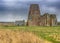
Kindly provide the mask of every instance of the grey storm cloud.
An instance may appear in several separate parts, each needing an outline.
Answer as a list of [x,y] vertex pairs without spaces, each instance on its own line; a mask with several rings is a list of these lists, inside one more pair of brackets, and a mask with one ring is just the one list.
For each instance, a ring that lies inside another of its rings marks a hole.
[[52,13],[57,15],[58,22],[59,21],[60,21],[59,17],[60,19],[60,11],[59,13],[60,9],[60,0],[33,0],[35,1],[29,0],[30,1],[26,0],[0,0],[0,21],[13,21],[18,19],[19,20],[23,19],[27,20],[29,11],[30,4],[39,4],[41,12],[41,14],[48,13]]

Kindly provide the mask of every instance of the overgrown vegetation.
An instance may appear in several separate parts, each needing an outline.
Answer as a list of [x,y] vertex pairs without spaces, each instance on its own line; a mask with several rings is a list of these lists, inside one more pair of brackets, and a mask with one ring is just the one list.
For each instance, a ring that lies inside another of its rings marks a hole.
[[44,27],[40,26],[42,27],[38,26],[0,26],[0,29],[13,29],[11,30],[16,29],[27,31],[28,31],[33,33],[39,37],[43,37],[41,38],[45,39],[54,43],[60,43],[60,27],[59,26],[49,27]]

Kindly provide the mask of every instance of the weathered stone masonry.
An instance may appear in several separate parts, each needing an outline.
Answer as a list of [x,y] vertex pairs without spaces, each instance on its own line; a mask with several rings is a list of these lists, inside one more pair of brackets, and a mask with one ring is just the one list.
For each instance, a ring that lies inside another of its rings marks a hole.
[[43,15],[40,14],[40,9],[38,4],[31,4],[30,7],[28,18],[27,23],[28,26],[56,26],[57,24],[57,19],[55,14],[50,14],[46,13]]

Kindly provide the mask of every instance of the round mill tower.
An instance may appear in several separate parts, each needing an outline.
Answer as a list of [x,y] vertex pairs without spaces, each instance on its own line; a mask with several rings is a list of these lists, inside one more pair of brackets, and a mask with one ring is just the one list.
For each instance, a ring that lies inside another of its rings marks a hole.
[[39,26],[40,18],[40,12],[39,5],[37,4],[31,4],[30,6],[28,18],[27,23],[28,26]]

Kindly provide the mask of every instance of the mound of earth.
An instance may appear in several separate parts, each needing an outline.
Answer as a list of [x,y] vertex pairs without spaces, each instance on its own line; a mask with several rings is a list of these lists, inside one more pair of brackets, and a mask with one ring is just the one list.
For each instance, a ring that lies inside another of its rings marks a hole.
[[0,30],[0,43],[52,43],[50,42],[45,40],[37,37],[37,36],[30,32],[26,32],[18,30]]

